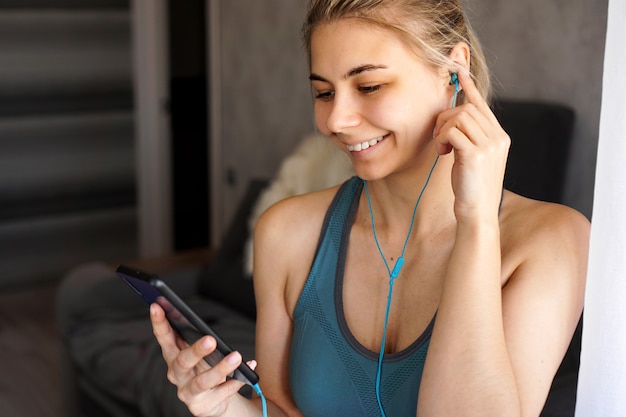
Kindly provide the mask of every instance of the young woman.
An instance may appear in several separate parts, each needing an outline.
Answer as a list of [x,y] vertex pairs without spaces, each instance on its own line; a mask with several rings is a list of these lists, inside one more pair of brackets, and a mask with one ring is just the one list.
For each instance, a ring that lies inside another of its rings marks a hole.
[[[340,187],[287,199],[271,207],[260,219],[255,232],[254,279],[258,305],[256,367],[273,416],[538,416],[581,313],[585,280],[589,223],[581,214],[562,206],[529,200],[502,189],[509,139],[488,106],[489,79],[483,55],[457,0],[312,0],[303,32],[310,59],[310,78],[315,97],[315,118],[318,129],[351,158],[357,176]],[[194,416],[261,415],[260,402],[235,395],[242,383],[225,378],[242,360],[235,352],[210,370],[201,359],[214,349],[215,342],[208,336],[189,348],[178,342],[158,306],[151,307],[154,331],[169,367],[169,377]]]

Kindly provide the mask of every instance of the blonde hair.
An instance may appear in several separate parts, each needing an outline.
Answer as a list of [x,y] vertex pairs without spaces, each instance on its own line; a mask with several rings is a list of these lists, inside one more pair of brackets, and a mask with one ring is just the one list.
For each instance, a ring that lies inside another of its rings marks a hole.
[[449,57],[452,50],[460,41],[466,43],[470,50],[470,71],[480,93],[487,100],[491,93],[490,75],[481,46],[468,20],[459,0],[310,0],[306,17],[302,30],[302,37],[310,61],[311,49],[311,36],[317,26],[341,19],[350,18],[359,20],[394,32],[414,50],[417,55],[436,68],[460,69],[458,64]]

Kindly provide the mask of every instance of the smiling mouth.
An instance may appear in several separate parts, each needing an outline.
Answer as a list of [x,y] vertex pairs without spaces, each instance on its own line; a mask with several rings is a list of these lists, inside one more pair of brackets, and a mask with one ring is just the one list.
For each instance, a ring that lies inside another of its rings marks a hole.
[[384,136],[379,136],[381,137],[376,138],[354,145],[346,145],[348,151],[353,152],[358,152],[362,151],[374,146],[378,143],[384,139]]

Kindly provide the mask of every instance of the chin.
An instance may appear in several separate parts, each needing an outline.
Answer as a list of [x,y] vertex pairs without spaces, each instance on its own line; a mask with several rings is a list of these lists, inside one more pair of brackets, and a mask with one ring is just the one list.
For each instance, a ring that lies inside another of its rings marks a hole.
[[373,181],[377,180],[382,179],[388,176],[390,174],[387,172],[383,172],[379,169],[367,169],[366,167],[362,167],[354,166],[355,174],[360,178],[367,181]]

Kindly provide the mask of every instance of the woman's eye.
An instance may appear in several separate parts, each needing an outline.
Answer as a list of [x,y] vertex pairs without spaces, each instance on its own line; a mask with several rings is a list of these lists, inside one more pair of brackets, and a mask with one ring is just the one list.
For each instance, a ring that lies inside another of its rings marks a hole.
[[330,100],[334,95],[334,91],[333,91],[327,90],[329,91],[320,91],[316,92],[315,97],[316,99],[323,100]]
[[360,91],[367,94],[372,93],[378,91],[381,87],[381,85],[370,85],[366,86],[361,86],[359,87],[359,91]]

